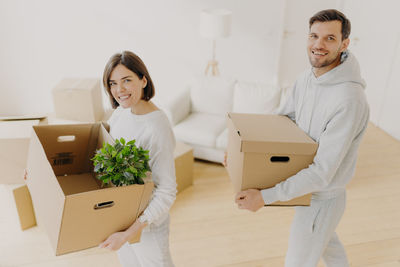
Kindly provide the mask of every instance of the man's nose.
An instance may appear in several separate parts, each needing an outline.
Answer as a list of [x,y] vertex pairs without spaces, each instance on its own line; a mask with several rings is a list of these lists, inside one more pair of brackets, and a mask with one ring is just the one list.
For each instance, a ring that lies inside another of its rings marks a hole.
[[321,38],[319,38],[315,41],[314,46],[314,47],[318,49],[325,48],[325,44],[323,39]]

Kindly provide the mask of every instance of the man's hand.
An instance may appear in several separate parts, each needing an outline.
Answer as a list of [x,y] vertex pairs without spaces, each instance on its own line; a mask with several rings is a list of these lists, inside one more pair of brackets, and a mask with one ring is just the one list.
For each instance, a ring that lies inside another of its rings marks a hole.
[[258,210],[264,206],[265,204],[260,190],[254,189],[247,189],[249,190],[242,191],[236,194],[235,201],[238,205],[239,209],[246,209],[254,212]]

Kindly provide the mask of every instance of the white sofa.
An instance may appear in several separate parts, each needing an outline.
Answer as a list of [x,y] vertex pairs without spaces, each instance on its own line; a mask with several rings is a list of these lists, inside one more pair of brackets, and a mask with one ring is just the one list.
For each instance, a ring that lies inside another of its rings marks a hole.
[[218,77],[202,77],[193,85],[182,91],[176,96],[162,106],[170,120],[177,140],[185,143],[193,147],[195,158],[222,163],[228,140],[228,135],[226,125],[226,117],[228,112],[243,113],[258,113],[265,114],[270,113],[279,106],[281,97],[281,90],[275,86],[263,83],[234,81],[235,80]]

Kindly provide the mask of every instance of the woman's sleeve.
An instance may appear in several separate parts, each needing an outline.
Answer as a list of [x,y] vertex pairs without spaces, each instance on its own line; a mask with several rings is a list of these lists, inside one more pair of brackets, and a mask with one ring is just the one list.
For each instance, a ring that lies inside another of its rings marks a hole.
[[146,221],[150,224],[166,214],[170,209],[175,200],[177,191],[176,187],[177,187],[176,181],[174,160],[175,138],[169,123],[164,129],[157,131],[152,137],[150,147],[150,165],[152,173],[152,177],[155,184],[155,188],[153,192],[153,196],[148,206],[140,217],[139,220],[143,222]]

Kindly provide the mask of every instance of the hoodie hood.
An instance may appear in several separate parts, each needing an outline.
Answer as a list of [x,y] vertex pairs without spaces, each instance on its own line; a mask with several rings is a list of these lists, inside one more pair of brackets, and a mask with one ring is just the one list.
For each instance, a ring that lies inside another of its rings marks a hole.
[[316,78],[311,69],[311,77],[314,82],[321,85],[335,85],[348,82],[355,83],[359,84],[365,90],[366,84],[363,78],[361,77],[359,64],[356,58],[351,52],[347,50],[347,51],[343,52],[341,59],[341,64],[337,66],[333,69],[324,74],[317,78]]

